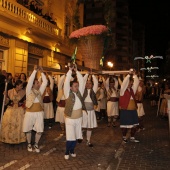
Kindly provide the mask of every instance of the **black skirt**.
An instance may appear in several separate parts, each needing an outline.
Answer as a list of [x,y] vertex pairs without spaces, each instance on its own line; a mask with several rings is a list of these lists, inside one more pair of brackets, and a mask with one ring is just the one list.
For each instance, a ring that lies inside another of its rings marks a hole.
[[138,125],[138,117],[137,110],[120,110],[120,127],[131,128],[137,125]]

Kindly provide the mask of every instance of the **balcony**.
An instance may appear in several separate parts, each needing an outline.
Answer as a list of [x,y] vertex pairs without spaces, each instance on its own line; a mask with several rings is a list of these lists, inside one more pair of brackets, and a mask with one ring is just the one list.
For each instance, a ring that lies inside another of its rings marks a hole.
[[[49,41],[55,41],[61,39],[61,29],[46,20],[40,16],[31,11],[25,7],[11,0],[0,0],[0,14],[1,20],[0,29],[3,30],[5,30],[8,34],[10,31],[11,35],[13,35],[18,36],[27,33],[24,31],[30,31],[28,32],[39,38],[48,38]],[[16,29],[12,30],[7,26],[11,26]]]

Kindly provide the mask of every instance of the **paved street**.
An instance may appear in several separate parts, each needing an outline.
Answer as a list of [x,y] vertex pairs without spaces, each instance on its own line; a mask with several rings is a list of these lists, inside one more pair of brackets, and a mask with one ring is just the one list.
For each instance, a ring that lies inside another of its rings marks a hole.
[[[92,135],[92,142],[95,146],[93,148],[89,148],[86,144],[85,139],[81,144],[77,144],[76,150],[77,158],[71,158],[68,160],[64,160],[65,144],[65,137],[60,135],[60,129],[59,124],[55,124],[50,130],[46,128],[44,133],[41,139],[40,143],[41,153],[28,153],[26,149],[26,143],[21,144],[17,145],[11,145],[0,143],[0,170],[26,170],[24,169],[33,170],[58,170],[62,169],[67,170],[129,170],[168,170],[170,166],[170,147],[168,127],[168,121],[160,118],[156,116],[156,108],[151,108],[147,100],[145,103],[145,109],[146,113],[145,124],[146,130],[140,132],[135,136],[142,142],[138,143],[131,143],[123,144],[121,140],[121,133],[119,127],[113,128],[107,126],[106,119],[98,122],[99,127],[95,129]],[[84,133],[84,139],[86,138]]]

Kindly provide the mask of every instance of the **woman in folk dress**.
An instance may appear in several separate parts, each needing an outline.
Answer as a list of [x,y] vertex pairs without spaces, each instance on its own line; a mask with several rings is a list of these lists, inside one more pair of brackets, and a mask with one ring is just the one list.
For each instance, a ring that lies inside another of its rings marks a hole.
[[8,91],[7,97],[6,99],[7,103],[9,103],[7,108],[4,114],[2,121],[1,128],[0,141],[11,144],[18,144],[24,142],[26,142],[26,137],[22,130],[24,115],[25,111],[24,107],[25,95],[25,91],[21,88],[23,88],[23,84],[21,80],[17,80],[15,84],[16,87]]

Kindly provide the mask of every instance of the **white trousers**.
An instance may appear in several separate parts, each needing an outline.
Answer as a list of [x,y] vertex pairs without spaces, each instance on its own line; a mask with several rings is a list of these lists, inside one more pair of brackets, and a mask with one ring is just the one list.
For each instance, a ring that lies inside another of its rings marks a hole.
[[33,130],[37,132],[43,132],[44,130],[44,112],[42,111],[40,112],[26,112],[25,115],[23,123],[23,132],[29,132],[29,131]]
[[77,119],[71,119],[68,117],[65,118],[66,134],[66,140],[69,141],[75,141],[77,139],[83,139],[82,134],[82,126],[81,128],[82,122],[82,117]]

